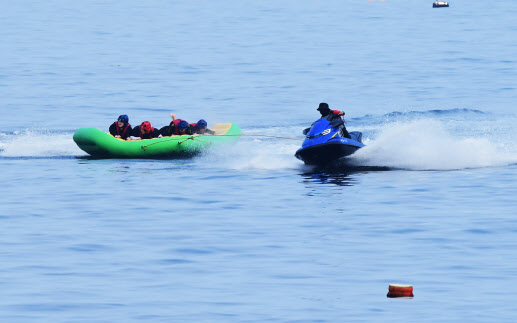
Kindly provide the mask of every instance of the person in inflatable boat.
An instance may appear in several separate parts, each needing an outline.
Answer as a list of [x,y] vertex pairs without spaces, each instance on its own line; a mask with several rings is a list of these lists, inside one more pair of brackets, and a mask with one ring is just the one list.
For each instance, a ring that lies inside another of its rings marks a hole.
[[170,114],[172,120],[169,126],[161,127],[160,132],[162,136],[183,135],[190,135],[194,134],[195,129],[184,120],[175,118],[175,114]]
[[109,129],[109,133],[115,137],[116,138],[118,138],[126,140],[132,134],[133,130],[131,126],[128,121],[128,116],[126,115],[120,115],[117,121],[110,125]]
[[188,124],[188,122],[184,120],[182,120],[176,125],[175,130],[175,135],[190,135],[194,134],[194,127]]
[[[330,120],[333,120],[335,118],[340,118],[345,115],[345,112],[337,110],[332,110],[330,109],[328,104],[323,102],[321,103],[320,103],[318,108],[317,111],[319,111],[321,115],[321,118],[326,118],[330,117]],[[343,122],[343,124],[339,126],[342,136],[351,139],[351,137]]]
[[150,122],[149,121],[145,121],[140,124],[140,125],[133,128],[133,132],[132,136],[134,137],[138,137],[141,139],[149,139],[156,138],[160,136],[160,131],[152,126]]
[[215,134],[215,131],[213,131],[207,128],[207,122],[204,120],[202,119],[195,123],[190,124],[194,129],[195,132],[193,133],[198,134],[211,134],[211,135]]

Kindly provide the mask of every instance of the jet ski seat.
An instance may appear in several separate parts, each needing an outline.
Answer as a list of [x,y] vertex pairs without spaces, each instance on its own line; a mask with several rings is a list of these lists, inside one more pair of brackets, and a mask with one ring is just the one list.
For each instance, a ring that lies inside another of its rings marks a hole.
[[362,144],[362,134],[361,132],[353,131],[348,133],[350,134],[352,140],[354,140],[358,142],[361,142]]

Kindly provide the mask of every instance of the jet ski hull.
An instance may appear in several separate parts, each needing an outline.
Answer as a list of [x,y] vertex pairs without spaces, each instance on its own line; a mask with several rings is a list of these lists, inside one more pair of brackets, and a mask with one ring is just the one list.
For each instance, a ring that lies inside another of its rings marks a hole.
[[357,151],[362,146],[358,146],[350,144],[345,144],[339,141],[331,141],[325,143],[314,145],[299,149],[295,154],[296,158],[302,160],[305,164],[310,165],[322,165],[329,164],[347,156],[351,155]]

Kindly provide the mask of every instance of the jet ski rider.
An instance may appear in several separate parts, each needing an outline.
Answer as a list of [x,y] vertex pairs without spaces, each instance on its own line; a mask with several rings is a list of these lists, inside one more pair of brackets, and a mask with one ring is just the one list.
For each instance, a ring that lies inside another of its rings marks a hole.
[[[340,118],[345,115],[345,112],[337,110],[330,110],[329,106],[327,103],[321,102],[318,107],[317,111],[319,111],[321,115],[321,118],[326,118],[330,116],[331,116],[330,120],[329,121],[333,120],[335,118]],[[343,122],[343,124],[339,126],[342,136],[351,139],[351,137]]]

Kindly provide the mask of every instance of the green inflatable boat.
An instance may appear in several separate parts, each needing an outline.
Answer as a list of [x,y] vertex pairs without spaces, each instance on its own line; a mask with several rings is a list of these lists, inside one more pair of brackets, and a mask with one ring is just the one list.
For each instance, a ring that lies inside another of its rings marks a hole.
[[223,144],[230,144],[239,140],[241,134],[241,130],[237,125],[229,123],[223,123],[214,125],[210,130],[215,131],[215,135],[183,135],[141,140],[127,140],[118,139],[107,133],[95,128],[80,128],[74,134],[73,139],[80,149],[94,157],[101,158],[163,158],[188,157],[196,155],[204,151],[213,146]]

